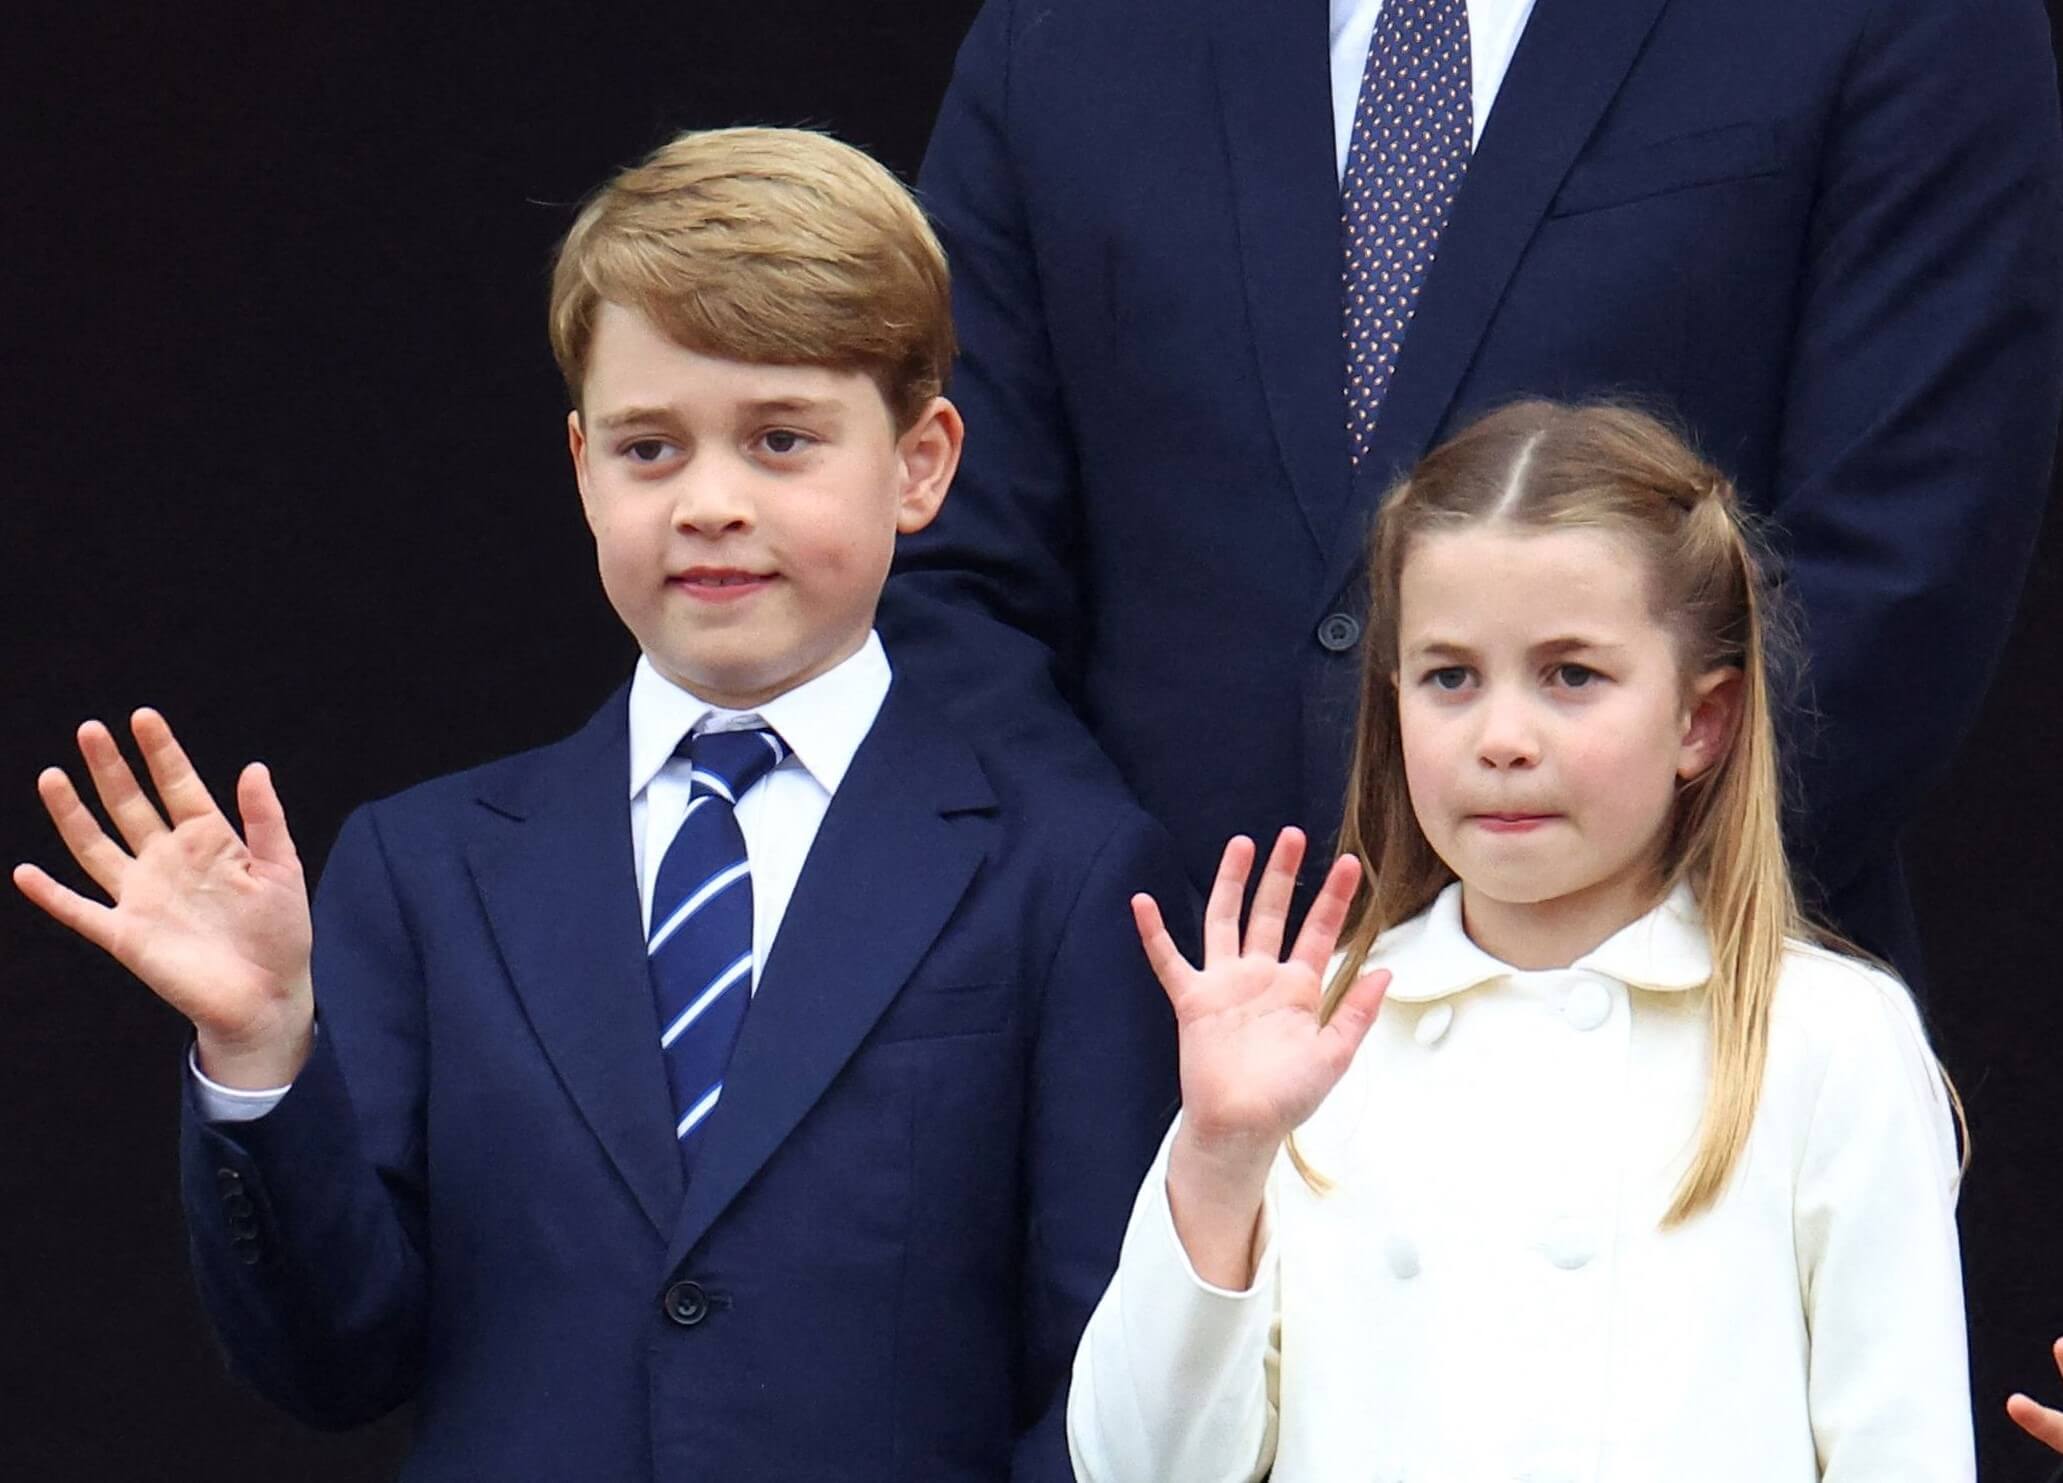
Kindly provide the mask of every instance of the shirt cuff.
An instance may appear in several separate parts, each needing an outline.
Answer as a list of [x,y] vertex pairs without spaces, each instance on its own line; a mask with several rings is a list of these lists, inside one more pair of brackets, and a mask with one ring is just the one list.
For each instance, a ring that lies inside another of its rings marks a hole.
[[209,1079],[198,1066],[197,1047],[190,1046],[188,1056],[189,1072],[193,1079],[196,1104],[204,1119],[214,1123],[251,1121],[262,1117],[273,1110],[291,1089],[291,1084],[277,1088],[250,1090],[225,1087]]

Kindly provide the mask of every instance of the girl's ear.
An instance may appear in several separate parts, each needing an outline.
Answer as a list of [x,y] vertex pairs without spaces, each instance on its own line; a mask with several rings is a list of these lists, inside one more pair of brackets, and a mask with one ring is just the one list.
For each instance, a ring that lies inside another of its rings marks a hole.
[[1707,672],[1692,684],[1684,719],[1684,729],[1677,768],[1678,778],[1687,782],[1706,774],[1724,758],[1732,743],[1739,719],[1744,675],[1739,667],[1729,666]]

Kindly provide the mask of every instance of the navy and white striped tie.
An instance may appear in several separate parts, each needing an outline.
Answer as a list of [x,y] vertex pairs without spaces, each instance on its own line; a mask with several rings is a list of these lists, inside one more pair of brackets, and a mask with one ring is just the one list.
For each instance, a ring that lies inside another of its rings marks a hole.
[[661,863],[654,888],[648,951],[665,1059],[684,1164],[691,1168],[698,1134],[721,1097],[726,1066],[751,996],[753,959],[753,899],[746,847],[734,815],[735,803],[787,755],[787,748],[771,729],[703,733],[685,740],[676,753],[691,764],[691,797],[683,820]]

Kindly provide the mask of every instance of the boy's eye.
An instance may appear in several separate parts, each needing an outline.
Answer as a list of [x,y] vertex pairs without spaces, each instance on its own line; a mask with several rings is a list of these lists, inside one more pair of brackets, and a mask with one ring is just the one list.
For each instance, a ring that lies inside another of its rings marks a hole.
[[761,442],[768,451],[778,456],[783,456],[802,451],[812,440],[806,435],[791,429],[773,429],[762,435]]
[[641,438],[626,444],[621,452],[633,463],[655,463],[664,458],[671,446],[666,440],[658,438]]

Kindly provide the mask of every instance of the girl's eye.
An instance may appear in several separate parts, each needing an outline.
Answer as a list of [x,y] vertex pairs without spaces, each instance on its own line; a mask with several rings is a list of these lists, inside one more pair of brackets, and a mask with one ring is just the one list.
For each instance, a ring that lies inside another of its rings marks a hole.
[[802,451],[811,440],[804,434],[788,429],[775,429],[763,434],[761,441],[768,451],[778,456],[784,456]]
[[1426,677],[1426,682],[1443,691],[1458,691],[1466,685],[1469,673],[1465,667],[1457,666],[1449,666],[1430,671]]
[[1586,687],[1596,680],[1602,678],[1596,671],[1584,665],[1573,663],[1565,663],[1556,666],[1552,672],[1555,681],[1565,687],[1573,689]]

